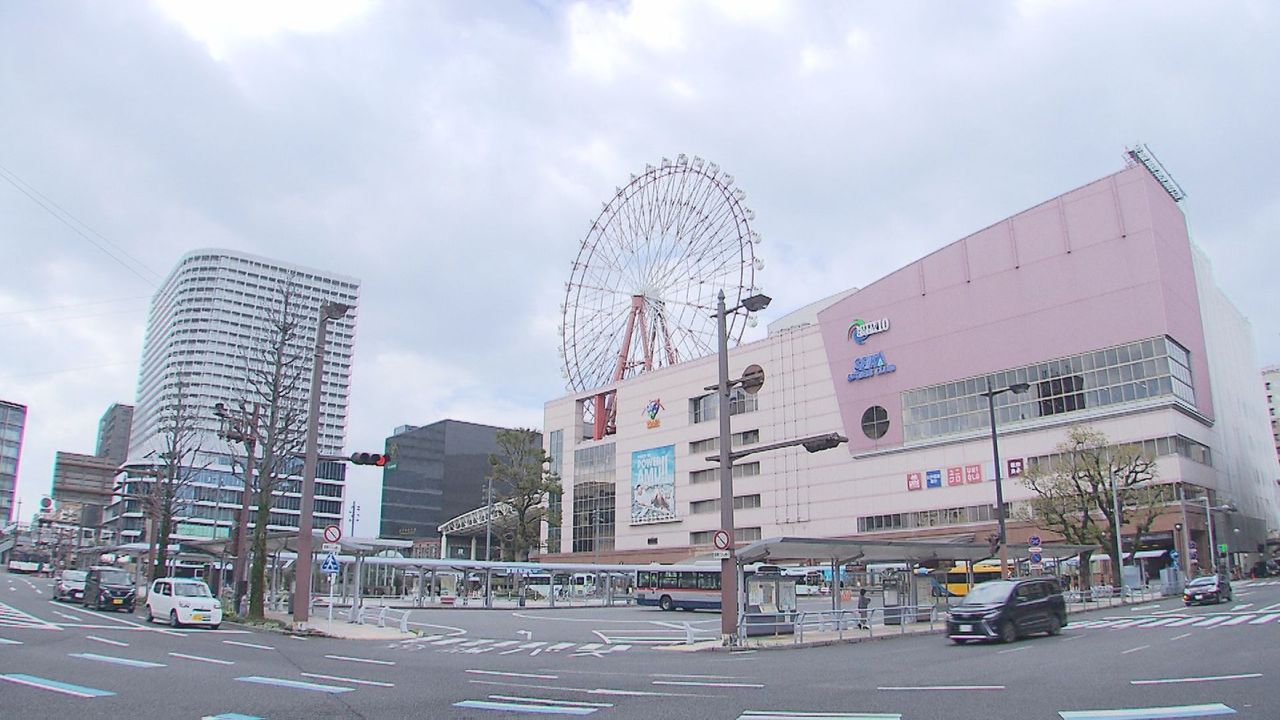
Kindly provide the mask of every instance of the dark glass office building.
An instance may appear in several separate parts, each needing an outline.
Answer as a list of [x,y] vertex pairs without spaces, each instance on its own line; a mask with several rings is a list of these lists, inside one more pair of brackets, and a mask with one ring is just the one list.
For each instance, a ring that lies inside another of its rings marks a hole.
[[387,439],[385,453],[388,457],[383,476],[380,536],[391,539],[438,538],[438,526],[452,518],[483,505],[486,482],[490,467],[489,456],[497,452],[497,434],[502,428],[453,420],[444,420],[425,426],[403,428]]

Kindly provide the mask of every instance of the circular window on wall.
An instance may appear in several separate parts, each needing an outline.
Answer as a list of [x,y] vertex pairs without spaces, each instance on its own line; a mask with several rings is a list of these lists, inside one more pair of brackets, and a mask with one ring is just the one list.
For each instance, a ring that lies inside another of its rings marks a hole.
[[871,406],[866,410],[862,416],[861,422],[862,430],[867,437],[874,440],[883,437],[887,432],[889,428],[889,422],[887,410],[880,406]]

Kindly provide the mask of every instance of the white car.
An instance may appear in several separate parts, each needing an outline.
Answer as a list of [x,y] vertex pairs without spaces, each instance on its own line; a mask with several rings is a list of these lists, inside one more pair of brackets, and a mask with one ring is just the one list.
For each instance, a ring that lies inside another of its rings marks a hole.
[[145,605],[145,619],[150,622],[157,620],[166,621],[174,627],[191,624],[207,625],[214,629],[218,628],[222,620],[222,610],[220,604],[203,581],[194,579],[169,577],[157,579],[150,586]]

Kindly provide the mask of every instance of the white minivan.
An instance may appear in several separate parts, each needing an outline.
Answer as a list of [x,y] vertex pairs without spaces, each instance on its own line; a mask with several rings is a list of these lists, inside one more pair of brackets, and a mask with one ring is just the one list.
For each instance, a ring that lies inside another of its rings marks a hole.
[[150,622],[157,620],[166,621],[174,627],[191,624],[207,625],[214,629],[218,628],[222,620],[222,610],[220,604],[203,581],[187,578],[158,578],[151,584],[145,605],[145,619]]

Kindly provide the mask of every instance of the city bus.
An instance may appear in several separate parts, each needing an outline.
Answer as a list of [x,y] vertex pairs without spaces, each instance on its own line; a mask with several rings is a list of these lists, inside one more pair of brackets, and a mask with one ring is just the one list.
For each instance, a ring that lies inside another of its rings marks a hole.
[[656,565],[649,569],[639,569],[636,574],[636,605],[655,606],[667,611],[672,610],[720,609],[721,570],[719,565]]
[[820,594],[827,581],[822,569],[811,567],[796,567],[794,568],[784,568],[781,574],[796,578],[796,596],[815,596]]
[[[945,578],[940,582],[941,588],[935,586],[935,593],[948,597],[963,597],[968,594],[971,588],[968,577],[968,567],[963,563],[957,563],[945,571]],[[1002,578],[999,563],[982,562],[972,565],[973,585],[993,580],[998,580]]]

